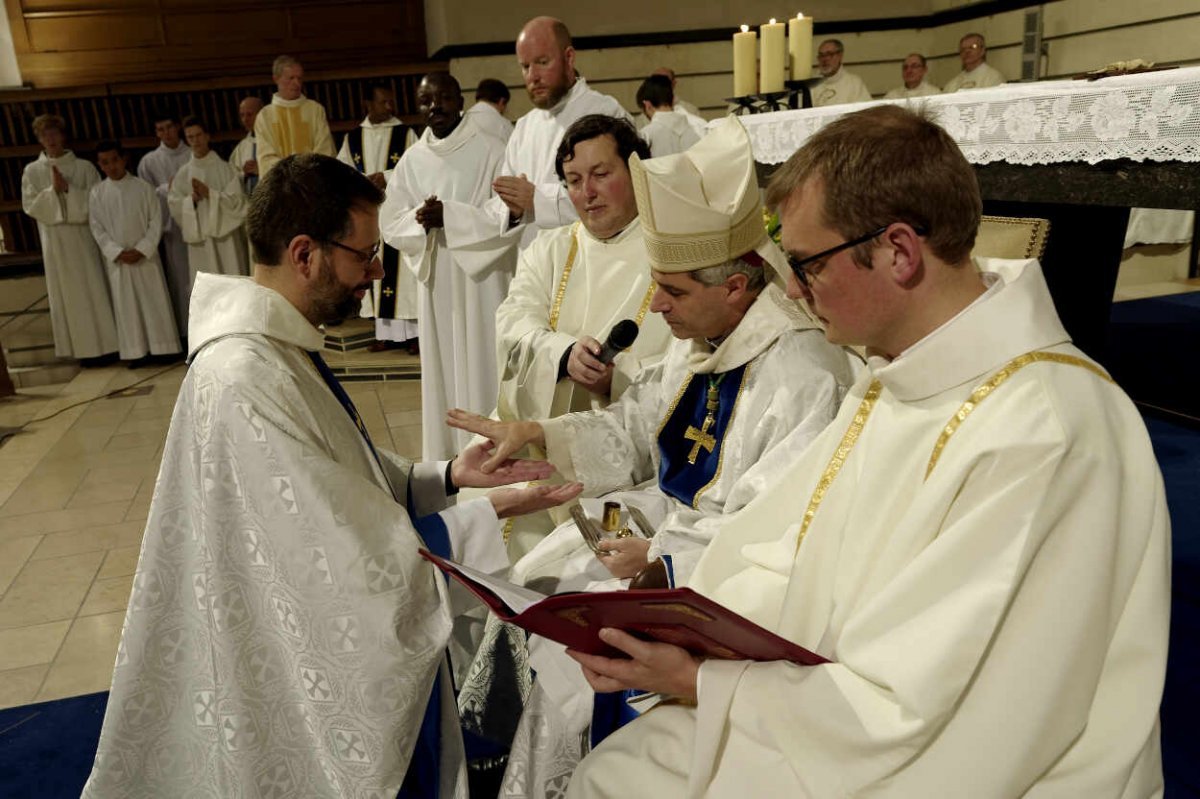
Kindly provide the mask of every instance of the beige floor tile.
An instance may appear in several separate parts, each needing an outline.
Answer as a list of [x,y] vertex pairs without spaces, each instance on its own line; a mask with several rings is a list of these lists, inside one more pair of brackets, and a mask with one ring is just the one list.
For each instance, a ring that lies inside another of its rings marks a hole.
[[49,668],[49,664],[41,664],[23,668],[0,671],[0,709],[32,704]]
[[20,627],[73,618],[77,612],[89,590],[104,556],[104,552],[96,551],[63,557],[28,561],[0,601],[0,629]]
[[114,662],[125,611],[75,619],[58,654],[50,668],[35,701],[44,701],[106,690],[110,687]]
[[0,517],[14,516],[63,509],[70,500],[82,480],[76,475],[43,475],[33,474],[21,483],[0,509]]
[[10,517],[0,518],[0,541],[38,533],[49,533],[83,529],[96,526],[122,522],[130,503],[126,501],[109,502],[84,509],[74,509],[24,514]]
[[119,547],[107,551],[105,558],[96,576],[97,581],[110,578],[131,575],[135,573],[140,551],[140,545],[133,546]]
[[141,463],[91,469],[80,483],[76,491],[69,500],[67,507],[85,507],[109,501],[122,500],[131,500],[135,497],[148,469],[152,464]]
[[411,425],[420,425],[422,421],[420,410],[407,410],[401,411],[390,412],[386,414],[387,423],[389,427],[399,427]]
[[134,575],[130,574],[106,579],[98,579],[94,582],[77,615],[79,618],[123,610],[127,607]]
[[114,549],[132,546],[140,546],[144,525],[143,521],[135,520],[112,525],[107,525],[67,532],[46,534],[31,559],[35,561],[97,551],[104,552]]
[[51,460],[60,460],[103,450],[116,431],[116,423],[92,427],[72,427],[46,453],[45,458]]
[[136,422],[169,422],[173,412],[174,403],[173,401],[169,404],[159,404],[146,407],[140,407],[136,405],[130,412],[125,419],[125,423]]
[[0,597],[5,592],[27,561],[42,539],[42,535],[32,535],[24,537],[0,542]]
[[392,427],[390,430],[396,453],[404,457],[416,460],[421,457],[421,424],[398,427]]
[[28,667],[32,665],[53,662],[71,626],[70,619],[49,623],[33,625],[0,631],[0,670],[5,670]]
[[160,419],[133,421],[127,419],[120,424],[115,432],[119,435],[136,434],[138,433],[154,435],[164,439],[169,426],[169,419]]
[[151,478],[146,478],[142,482],[137,494],[133,499],[125,516],[125,521],[139,521],[144,522],[148,516],[150,506],[152,501],[156,480]]
[[20,484],[20,481],[16,480],[10,481],[0,481],[0,505],[3,505],[11,496],[16,490]]
[[165,441],[165,428],[162,433],[125,433],[114,435],[107,443],[105,447],[106,451],[118,450],[123,451],[135,449],[140,451],[150,447],[157,448]]

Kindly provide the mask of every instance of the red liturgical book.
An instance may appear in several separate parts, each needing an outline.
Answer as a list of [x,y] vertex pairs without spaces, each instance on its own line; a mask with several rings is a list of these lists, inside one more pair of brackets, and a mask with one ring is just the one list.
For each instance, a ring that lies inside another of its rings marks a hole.
[[502,620],[585,653],[616,657],[625,655],[599,640],[599,629],[610,626],[647,639],[678,645],[697,655],[725,659],[764,661],[786,660],[801,665],[818,665],[829,661],[757,625],[708,598],[687,588],[609,591],[592,593],[576,592],[548,596],[421,550],[420,554],[471,591]]

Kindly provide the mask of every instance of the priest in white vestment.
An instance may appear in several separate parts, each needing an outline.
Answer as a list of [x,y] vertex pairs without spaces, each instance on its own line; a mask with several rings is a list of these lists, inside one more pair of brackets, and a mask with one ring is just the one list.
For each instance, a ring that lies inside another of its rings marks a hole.
[[[619,590],[633,580],[639,588],[684,586],[724,514],[736,511],[762,492],[833,419],[856,375],[846,351],[827,342],[818,322],[783,293],[782,278],[788,269],[782,251],[766,236],[750,138],[732,116],[685,154],[631,164],[651,272],[658,288],[650,309],[666,318],[675,338],[662,363],[644,370],[623,397],[603,410],[568,414],[549,421],[504,423],[456,413],[452,422],[493,439],[496,457],[534,442],[561,474],[584,483],[589,515],[599,520],[602,500],[640,508],[657,533],[603,541],[601,556],[593,554],[573,521],[563,524],[515,565],[510,580],[548,592]],[[620,695],[595,696],[561,645],[533,635],[528,640],[529,664],[537,676],[514,739],[501,796],[546,797],[560,794],[581,756],[629,716]],[[488,709],[487,695],[468,695],[479,683],[469,677],[458,701],[467,714]],[[689,241],[728,241],[722,250],[685,245]],[[516,691],[518,686],[492,685],[490,689]],[[523,633],[507,638],[523,646]]]
[[947,94],[962,90],[993,87],[1002,85],[1007,82],[1002,73],[986,63],[986,43],[982,34],[970,33],[961,38],[959,45],[959,54],[963,70],[944,85],[943,92]]
[[497,138],[503,143],[507,143],[513,132],[514,125],[505,115],[511,96],[508,88],[502,81],[492,78],[485,78],[480,81],[475,91],[475,102],[465,113],[466,117],[470,118],[478,129]]
[[[385,189],[389,179],[410,143],[410,131],[395,116],[395,100],[392,90],[381,84],[369,86],[363,101],[367,116],[359,127],[346,134],[336,157],[364,174],[381,189]],[[382,253],[384,278],[374,284],[373,292],[365,299],[361,315],[365,318],[374,318],[376,342],[404,342],[418,338],[418,289],[416,277],[409,271],[401,268],[399,252],[385,241]]]
[[[519,256],[514,278],[496,316],[498,365],[500,376],[497,416],[501,421],[550,419],[572,411],[601,409],[620,397],[640,370],[660,360],[672,337],[662,317],[648,313],[655,287],[645,266],[646,253],[627,161],[633,153],[648,157],[647,147],[628,122],[605,115],[590,115],[571,125],[559,151],[558,165],[570,200],[582,218],[573,224],[542,232]],[[515,520],[510,526],[509,546],[515,562],[557,524],[547,513]],[[628,318],[640,327],[634,343],[607,364],[598,361],[601,345],[617,323]]]
[[42,252],[51,323],[57,358],[96,359],[117,352],[119,345],[110,292],[101,256],[88,226],[89,192],[100,181],[96,168],[65,148],[65,121],[57,115],[41,115],[34,120],[33,130],[44,150],[35,161],[24,168],[21,183],[23,211],[37,221]]
[[142,157],[138,165],[137,175],[155,188],[160,203],[163,222],[163,233],[161,243],[165,274],[180,335],[186,337],[191,288],[195,273],[188,263],[188,246],[184,239],[182,229],[173,221],[168,204],[168,193],[175,175],[191,158],[191,149],[182,141],[179,119],[174,113],[164,110],[155,114],[154,127],[161,145]]
[[686,150],[702,138],[706,132],[706,123],[701,119],[676,109],[670,81],[666,76],[653,75],[644,80],[637,92],[636,99],[642,111],[651,121],[638,132],[649,144],[652,158],[680,153]]
[[263,176],[280,160],[288,155],[311,152],[332,156],[336,153],[324,106],[303,95],[303,67],[294,57],[282,55],[275,59],[272,69],[272,78],[277,88],[269,104],[257,114],[254,131],[257,144],[259,177]]
[[188,246],[188,258],[192,273],[205,272],[213,274],[249,275],[248,250],[243,228],[249,201],[242,188],[243,175],[208,147],[210,138],[205,122],[197,117],[187,117],[182,125],[192,154],[190,160],[179,170],[168,194],[169,209]]
[[161,207],[153,187],[126,171],[127,155],[116,141],[107,141],[97,144],[97,159],[107,178],[92,189],[89,200],[89,226],[105,261],[113,300],[121,358],[134,364],[153,355],[168,355],[181,352],[181,345],[158,252],[162,228]]
[[377,210],[384,194],[359,175],[330,157],[308,154],[282,160],[256,188],[249,217],[256,262],[254,278],[200,274],[197,279],[187,375],[174,412],[128,609],[95,764],[84,797],[467,797],[461,742],[444,653],[451,620],[445,582],[417,552],[421,546],[492,571],[506,566],[498,518],[569,498],[579,486],[501,489],[475,501],[453,505],[452,495],[459,485],[487,486],[548,474],[546,464],[510,461],[492,478],[477,469],[487,452],[476,446],[450,462],[413,464],[373,445],[352,402],[321,357],[322,325],[353,314],[379,268]]
[[430,73],[417,87],[418,110],[425,116],[426,130],[417,143],[405,152],[388,181],[380,223],[384,241],[399,251],[402,271],[419,284],[419,322],[421,346],[422,446],[423,460],[440,460],[458,451],[469,442],[469,437],[444,425],[447,410],[460,407],[484,415],[495,407],[497,383],[495,313],[505,298],[515,267],[515,248],[478,238],[486,216],[481,207],[491,194],[491,182],[503,165],[504,144],[475,127],[474,117],[462,115],[463,99],[458,82],[446,73]]
[[858,75],[845,70],[842,66],[844,47],[842,41],[835,39],[828,39],[819,44],[817,54],[819,71],[823,79],[810,89],[814,107],[870,101],[872,97],[864,82]]
[[241,175],[243,192],[248,196],[256,185],[259,177],[258,166],[257,142],[254,132],[254,127],[257,117],[263,106],[262,100],[254,95],[245,98],[239,103],[238,110],[239,119],[247,135],[239,141],[230,155],[229,162]]
[[602,630],[602,638],[633,656],[629,661],[574,654],[597,691],[638,687],[684,701],[660,705],[608,738],[576,770],[568,796],[790,796],[1147,797],[1163,793],[1158,717],[1167,655],[1170,564],[1169,520],[1162,480],[1143,422],[1133,404],[1102,368],[1069,343],[1037,262],[970,260],[981,204],[974,174],[948,133],[900,106],[882,106],[842,117],[816,134],[775,174],[767,201],[780,207],[784,243],[794,272],[789,291],[808,300],[832,341],[867,345],[870,365],[829,427],[776,482],[724,525],[699,562],[690,586],[769,630],[829,658],[822,666],[696,659],[680,648]]
[[885,95],[885,99],[906,99],[924,97],[939,94],[940,90],[926,80],[927,70],[926,57],[918,53],[910,53],[902,63],[902,86],[889,90]]
[[591,89],[575,69],[575,53],[569,32],[561,21],[548,17],[536,17],[525,25],[516,43],[516,52],[528,94],[535,107],[519,119],[508,142],[504,167],[493,185],[497,195],[487,204],[499,231],[506,231],[518,222],[523,224],[516,231],[522,248],[529,246],[540,229],[559,227],[578,220],[578,214],[555,170],[556,153],[565,132],[575,121],[588,114],[603,114],[632,122],[628,113],[614,98]]

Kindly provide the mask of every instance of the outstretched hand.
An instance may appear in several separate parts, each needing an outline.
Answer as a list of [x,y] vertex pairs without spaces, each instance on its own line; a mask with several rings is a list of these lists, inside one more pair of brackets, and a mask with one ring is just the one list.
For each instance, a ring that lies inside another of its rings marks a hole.
[[629,689],[638,689],[678,697],[695,703],[697,697],[697,675],[702,661],[681,648],[670,644],[641,640],[616,628],[603,628],[598,635],[604,642],[629,655],[629,659],[589,655],[569,648],[566,653],[580,664],[585,677],[596,693],[608,693]]
[[[528,444],[544,447],[544,433],[540,424],[533,422],[501,422],[483,416],[459,409],[450,409],[445,420],[448,426],[488,438],[494,446],[491,456],[483,461],[479,466],[481,473],[488,475],[500,468],[502,464],[509,462],[510,457]],[[499,485],[509,481],[490,484]]]
[[582,483],[574,482],[558,485],[538,485],[519,488],[499,488],[488,493],[488,498],[492,503],[499,518],[505,518],[525,515],[554,507],[576,498],[583,489]]
[[[553,466],[545,461],[500,457],[494,454],[495,445],[489,441],[473,444],[459,454],[451,464],[451,480],[456,487],[468,487],[487,488],[521,482],[547,479],[554,471]],[[494,463],[493,467],[484,471],[482,467],[488,463]]]

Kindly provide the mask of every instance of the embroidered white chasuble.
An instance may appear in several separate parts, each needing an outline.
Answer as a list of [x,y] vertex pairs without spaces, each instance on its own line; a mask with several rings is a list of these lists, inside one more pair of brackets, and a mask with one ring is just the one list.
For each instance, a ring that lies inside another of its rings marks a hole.
[[254,132],[257,143],[257,157],[260,178],[265,176],[270,169],[283,158],[298,153],[313,152],[331,156],[335,156],[335,149],[325,110],[321,104],[302,96],[294,100],[286,100],[275,93],[270,103],[261,110],[255,120]]
[[[169,209],[188,246],[188,262],[194,279],[195,272],[232,275],[249,275],[248,248],[243,226],[248,208],[248,198],[244,191],[241,173],[211,150],[202,158],[192,157],[178,172],[168,193]],[[192,198],[192,178],[206,184],[210,195],[196,203]]]
[[[60,158],[52,159],[43,154],[24,168],[21,184],[23,211],[37,221],[42,248],[48,299],[56,356],[62,358],[94,357],[118,351],[118,340],[111,299],[102,260],[88,225],[89,193],[100,180],[96,167],[67,150]],[[69,184],[68,191],[60,194],[53,187],[52,166],[56,166]]]
[[[422,439],[424,460],[450,458],[469,443],[470,437],[445,426],[446,411],[456,407],[487,415],[496,405],[496,312],[505,297],[515,267],[516,253],[510,242],[496,241],[482,206],[491,194],[491,180],[498,174],[505,154],[501,142],[479,131],[470,117],[465,117],[445,139],[437,139],[428,128],[416,144],[405,152],[388,182],[387,200],[381,210],[381,230],[385,241],[401,253],[401,269],[418,287],[422,374]],[[433,195],[443,203],[444,227],[427,232],[416,220],[416,211]]]
[[447,529],[452,555],[492,571],[507,564],[491,505],[485,499],[446,508],[442,463],[414,465],[380,449],[378,463],[355,424],[306,354],[320,349],[324,336],[281,296],[247,278],[198,274],[190,342],[193,359],[174,412],[128,609],[97,757],[84,797],[211,797],[215,799],[273,796],[393,798],[404,777],[436,674],[442,672],[441,797],[466,797],[465,771],[444,652],[451,625],[444,580],[416,552],[422,543],[409,518],[438,512]]
[[[877,358],[849,395],[838,417],[782,478],[726,523],[703,556],[690,586],[766,627],[835,661],[805,668],[779,662],[708,661],[701,667],[698,707],[660,706],[615,733],[580,764],[569,791],[572,797],[663,796],[912,796],[1145,797],[1162,791],[1158,715],[1167,651],[1170,553],[1169,523],[1160,474],[1143,423],[1129,399],[1068,342],[1036,261],[980,261],[1000,281],[979,301],[889,364]],[[977,386],[997,375],[958,425],[951,423]],[[832,455],[843,445],[850,448],[839,471]]]

